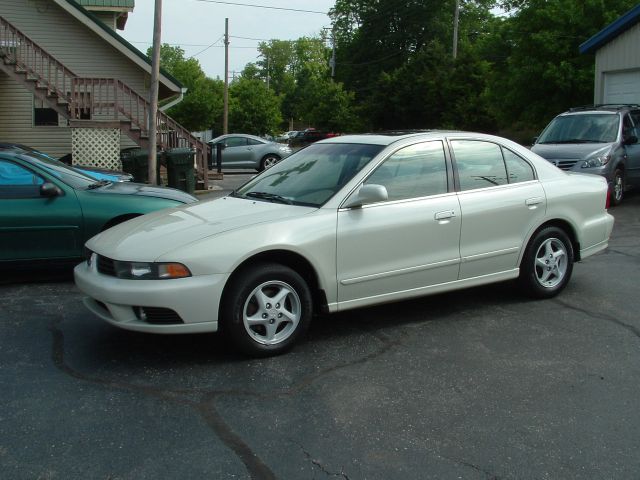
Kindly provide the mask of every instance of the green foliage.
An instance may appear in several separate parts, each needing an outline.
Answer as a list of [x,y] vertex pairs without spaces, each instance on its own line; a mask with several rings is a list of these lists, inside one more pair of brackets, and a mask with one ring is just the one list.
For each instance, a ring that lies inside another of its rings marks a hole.
[[277,131],[282,120],[280,109],[280,100],[271,89],[267,89],[266,85],[262,80],[241,77],[231,84],[229,95],[229,125],[230,131],[257,135],[272,134]]
[[[531,132],[547,123],[553,116],[569,107],[593,102],[593,55],[580,55],[578,46],[636,4],[630,0],[549,0],[461,1],[457,59],[452,58],[453,17],[456,1],[414,0],[336,0],[332,15],[338,49],[337,75],[346,90],[354,92],[360,115],[365,118],[370,129],[427,128],[450,128],[489,131]],[[507,15],[495,16],[491,9],[496,4],[507,10]]]
[[[527,139],[559,112],[573,106],[592,102],[594,56],[579,54],[579,45],[636,4],[631,0],[460,0],[458,58],[452,58],[452,35],[455,0],[337,0],[331,12],[337,49],[336,79],[331,78],[329,63],[331,51],[324,37],[304,37],[293,41],[273,40],[259,44],[260,58],[245,67],[239,80],[232,83],[230,94],[230,125],[232,130],[258,134],[271,133],[285,128],[289,120],[321,129],[342,132],[410,128],[447,128],[507,133],[512,138]],[[161,64],[189,89],[184,101],[169,112],[190,129],[212,128],[219,132],[222,119],[222,82],[206,78],[196,59],[184,59],[184,52],[179,48],[162,45]],[[507,14],[496,16],[491,9],[498,4]]]
[[[208,129],[217,124],[221,124],[223,105],[223,90],[224,86],[222,81],[207,78],[196,59],[184,59],[184,49],[163,44],[160,51],[160,58],[161,66],[177,79],[188,89],[183,101],[168,110],[167,114],[191,131],[195,131]],[[151,54],[151,49],[146,53]]]

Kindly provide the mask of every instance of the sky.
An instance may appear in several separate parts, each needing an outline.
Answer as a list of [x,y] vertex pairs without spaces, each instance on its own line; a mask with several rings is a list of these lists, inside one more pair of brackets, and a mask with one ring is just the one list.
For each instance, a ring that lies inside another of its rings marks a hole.
[[[259,60],[257,48],[259,41],[273,39],[294,40],[304,36],[317,36],[324,27],[331,27],[330,19],[326,14],[283,10],[272,8],[258,8],[257,5],[318,12],[328,12],[336,0],[231,0],[216,2],[209,0],[162,0],[162,26],[161,39],[163,43],[179,46],[185,51],[185,57],[194,56],[199,62],[206,75],[210,77],[224,79],[224,42],[225,18],[229,18],[229,78],[235,72],[240,73],[247,63]],[[134,12],[130,13],[124,31],[117,32],[144,53],[151,44],[153,36],[154,0],[136,0]],[[252,6],[231,5],[231,3],[248,5]]]

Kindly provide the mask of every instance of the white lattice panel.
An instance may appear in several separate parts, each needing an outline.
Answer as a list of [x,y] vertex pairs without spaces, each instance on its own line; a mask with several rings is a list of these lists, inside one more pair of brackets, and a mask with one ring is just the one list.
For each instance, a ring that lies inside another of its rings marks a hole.
[[94,166],[114,170],[122,170],[122,165],[120,159],[120,130],[112,128],[72,128],[72,164],[77,165]]

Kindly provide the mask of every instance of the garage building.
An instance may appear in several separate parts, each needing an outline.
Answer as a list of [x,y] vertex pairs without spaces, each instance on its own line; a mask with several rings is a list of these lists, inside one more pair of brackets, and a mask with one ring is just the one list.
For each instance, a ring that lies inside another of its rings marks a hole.
[[580,47],[580,52],[584,54],[595,53],[595,70],[594,103],[599,104],[640,104],[640,4],[639,4],[585,42]]

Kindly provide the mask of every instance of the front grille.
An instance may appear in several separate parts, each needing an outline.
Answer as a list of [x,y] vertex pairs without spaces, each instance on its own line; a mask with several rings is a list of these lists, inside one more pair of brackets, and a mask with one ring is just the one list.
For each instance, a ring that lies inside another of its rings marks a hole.
[[550,160],[550,162],[557,166],[559,168],[563,170],[569,170],[579,161],[576,159],[558,159],[556,160]]
[[183,324],[184,322],[176,312],[168,308],[152,307],[133,307],[137,317],[141,320],[151,324],[161,324],[165,325],[172,324]]
[[113,260],[107,257],[101,256],[103,255],[98,255],[97,268],[100,273],[111,276],[116,276],[115,271],[115,265]]

